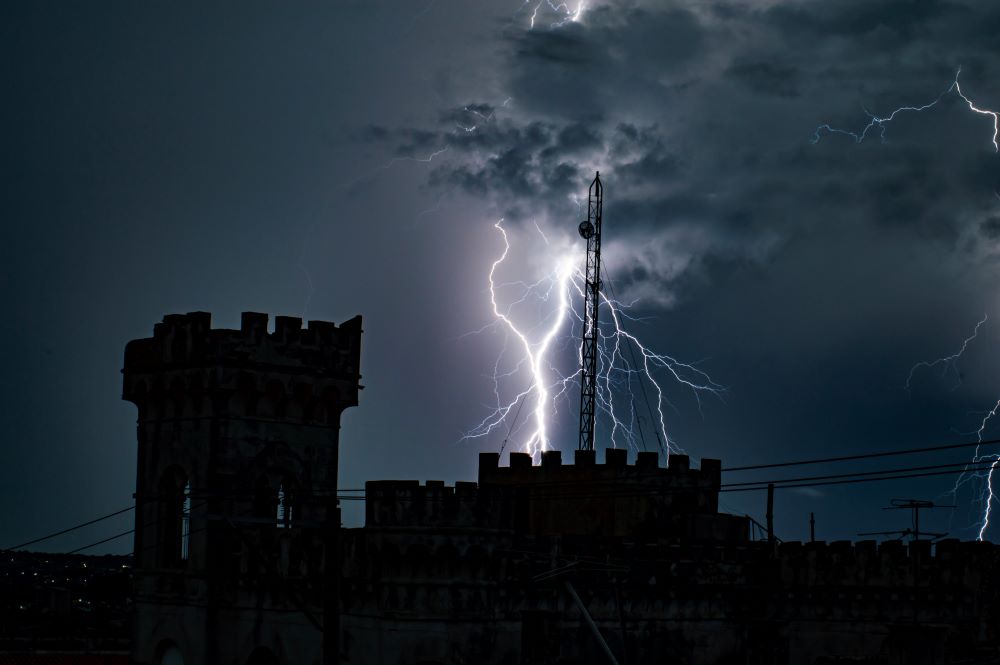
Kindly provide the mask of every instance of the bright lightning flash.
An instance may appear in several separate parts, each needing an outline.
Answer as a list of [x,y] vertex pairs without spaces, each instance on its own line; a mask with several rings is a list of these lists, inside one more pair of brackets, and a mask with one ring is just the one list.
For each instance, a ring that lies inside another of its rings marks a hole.
[[[556,250],[536,225],[548,254],[544,262],[551,268],[537,282],[499,282],[497,273],[511,253],[510,237],[501,220],[494,225],[503,240],[503,251],[490,267],[488,279],[490,302],[495,321],[487,327],[501,327],[507,334],[507,343],[494,365],[493,380],[495,402],[490,413],[463,438],[483,438],[499,430],[522,440],[519,448],[535,456],[553,447],[550,431],[560,403],[574,398],[573,386],[578,386],[580,357],[579,334],[582,316],[572,308],[573,296],[583,299],[583,248]],[[601,292],[601,304],[606,313],[599,333],[598,410],[607,423],[610,445],[637,449],[645,443],[638,394],[651,384],[656,406],[646,404],[653,425],[650,429],[665,453],[678,449],[668,435],[664,405],[668,404],[666,393],[657,377],[663,376],[691,390],[700,403],[701,393],[719,394],[724,389],[695,365],[652,351],[625,329],[625,322],[636,320],[626,312],[633,303],[623,303]],[[525,325],[515,317],[514,309],[532,309],[537,319],[533,325]],[[501,368],[513,340],[516,360]],[[521,381],[522,389],[509,391],[506,384]],[[567,372],[570,359],[577,369]],[[524,419],[518,416],[530,404]],[[502,297],[516,289],[514,297]]]
[[551,0],[524,0],[523,6],[531,6],[534,1],[534,4],[529,21],[529,29],[534,29],[539,18],[540,11],[544,11],[558,18],[550,24],[550,28],[557,28],[572,22],[577,22],[581,19],[586,8],[586,4],[581,0],[577,4],[575,9],[571,8],[567,2],[562,2],[558,3]]

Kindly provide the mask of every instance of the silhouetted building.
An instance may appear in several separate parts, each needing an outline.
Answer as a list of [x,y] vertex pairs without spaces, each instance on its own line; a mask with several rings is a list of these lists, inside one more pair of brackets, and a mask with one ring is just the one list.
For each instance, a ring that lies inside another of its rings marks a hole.
[[600,464],[593,451],[578,451],[571,466],[555,450],[542,454],[540,465],[515,452],[503,468],[498,454],[480,454],[479,482],[372,481],[366,484],[366,526],[341,530],[335,502],[339,413],[357,399],[360,319],[334,325],[278,317],[274,333],[267,334],[265,315],[245,314],[240,331],[211,330],[207,313],[166,317],[151,339],[132,341],[125,352],[125,397],[139,406],[139,460],[134,661],[143,665],[379,664],[392,665],[692,664],[829,665],[836,663],[925,664],[999,662],[997,548],[987,543],[930,542],[786,543],[750,541],[747,518],[719,513],[720,462],[706,459],[695,470],[686,456],[673,455],[664,469],[655,454],[641,453],[632,465],[623,450],[607,450]]
[[123,398],[138,406],[138,450],[133,657],[136,663],[202,663],[206,665],[321,662],[320,636],[324,599],[335,597],[337,574],[325,574],[340,529],[335,494],[341,411],[358,403],[361,317],[337,325],[315,321],[302,328],[300,319],[277,316],[272,334],[265,314],[243,313],[240,330],[212,330],[208,312],[167,316],[155,326],[153,337],[129,342],[125,351]]

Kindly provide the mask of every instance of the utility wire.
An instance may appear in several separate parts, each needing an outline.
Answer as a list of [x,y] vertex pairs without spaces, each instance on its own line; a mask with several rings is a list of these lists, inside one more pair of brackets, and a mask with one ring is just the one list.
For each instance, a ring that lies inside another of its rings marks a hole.
[[120,533],[72,550],[63,554],[67,555],[75,554],[97,546],[134,533],[135,529],[133,528]]
[[[949,468],[949,470],[930,471],[917,473],[904,473],[910,469],[891,469],[878,472],[863,472],[856,474],[843,474],[851,477],[844,479],[818,480],[825,478],[837,478],[837,476],[815,476],[818,481],[812,481],[808,478],[769,481],[776,484],[776,489],[785,489],[874,482],[946,475],[952,475],[970,470],[975,471],[991,468],[994,461],[977,464],[968,464],[966,469],[952,468],[964,465],[957,464],[922,467],[913,467],[912,469],[926,468],[931,469]],[[546,495],[532,495],[533,499],[564,499],[582,496],[603,498],[660,495],[696,491],[700,488],[650,488],[644,491],[574,492],[564,492]],[[721,484],[718,492],[733,492],[762,491],[767,489],[768,481],[760,481],[751,486],[746,483]],[[75,549],[62,554],[75,554],[134,533],[135,529],[125,531]],[[366,496],[336,496],[340,500],[367,500]],[[206,530],[206,526],[188,532],[185,537]],[[161,520],[154,520],[143,527],[154,525]],[[897,474],[872,477],[871,473],[882,474]],[[154,544],[138,551],[142,551],[158,546]],[[794,484],[777,484],[782,482]]]
[[805,465],[839,462],[920,453],[1000,444],[1000,439],[992,439],[982,441],[917,448],[836,457],[797,461],[724,468],[723,472],[732,472]]
[[[951,475],[968,472],[983,471],[992,468],[994,461],[888,469],[872,472],[754,481],[750,483],[738,483],[722,484],[718,486],[718,492],[764,491],[770,483],[778,489],[872,482],[943,475]],[[704,487],[690,487],[686,488],[649,486],[638,489],[609,487],[605,490],[578,489],[579,483],[571,481],[554,483],[527,483],[507,486],[513,488],[523,488],[527,485],[534,487],[549,487],[548,493],[532,493],[532,499],[560,499],[581,497],[598,498],[627,497],[691,493],[710,488]],[[367,500],[365,496],[338,495],[338,500]],[[567,485],[565,492],[552,485]],[[919,473],[910,473],[923,469],[933,470]],[[433,501],[434,497],[424,497],[424,501]],[[436,500],[446,500],[442,497]]]
[[[92,548],[135,533],[136,527],[127,530],[66,552],[52,553],[47,554],[66,555],[76,554]],[[3,568],[7,572],[15,572],[22,568],[30,567],[31,562],[23,562],[18,566]],[[190,516],[191,512],[207,505],[209,501],[205,501],[196,505],[192,505],[190,509],[184,512],[182,516]],[[162,521],[166,518],[159,518],[143,524],[143,528],[154,526]],[[196,530],[187,532],[183,537],[188,537],[192,533],[204,530],[205,529],[198,529]],[[85,524],[90,524],[101,520],[99,518]],[[148,549],[159,546],[155,544],[142,550]],[[127,556],[135,553],[132,552],[121,556]],[[11,551],[18,548],[11,548],[5,551]],[[73,529],[86,525],[82,524]]]
[[102,516],[50,534],[22,543],[4,549],[5,551],[16,550],[63,535],[130,511],[135,509],[135,505],[133,505]]
[[[878,482],[888,480],[892,480],[957,474],[965,472],[962,470],[952,470],[950,471],[941,471],[901,475],[887,476],[872,478],[859,478],[847,480],[840,480],[776,486],[776,489],[782,488],[787,489],[791,488],[824,486],[828,485],[851,484],[869,482]],[[766,490],[768,486],[764,485],[759,487],[720,489],[721,492],[759,491]],[[988,466],[973,470],[987,470]]]
[[[846,484],[953,474],[968,471],[981,471],[993,467],[994,461],[985,461],[980,463],[968,462],[953,464],[889,469],[878,471],[768,480],[721,484],[719,488],[721,492],[744,491],[758,491],[766,488],[767,484],[773,483],[779,488],[809,487],[836,484]],[[835,457],[726,468],[725,472],[733,472],[860,460],[1000,444],[1000,438],[980,441]],[[69,533],[135,509],[133,505],[59,531],[0,550],[5,551],[16,550]],[[340,492],[365,493],[365,489],[337,489],[337,500],[365,500],[365,496],[340,494]],[[76,549],[71,553],[76,553],[133,533],[133,529]],[[651,488],[642,492],[627,494],[616,492],[612,496],[640,495],[676,491],[690,491],[685,489]],[[573,484],[573,481],[551,482],[531,483],[537,486]],[[927,470],[937,470],[929,473],[910,473]],[[143,526],[153,526],[158,520]],[[591,496],[600,493],[587,493]],[[962,467],[961,471],[954,467]],[[312,493],[318,496],[322,493]]]
[[929,465],[888,470],[834,474],[830,475],[783,479],[768,481],[751,481],[736,483],[727,483],[720,486],[725,487],[748,486],[764,483],[774,483],[777,489],[782,487],[784,483],[792,483],[833,479],[884,475],[890,473],[899,473],[932,470],[937,470],[960,467],[964,470],[971,466],[987,465],[992,467],[993,461],[975,463],[967,461],[954,464]]

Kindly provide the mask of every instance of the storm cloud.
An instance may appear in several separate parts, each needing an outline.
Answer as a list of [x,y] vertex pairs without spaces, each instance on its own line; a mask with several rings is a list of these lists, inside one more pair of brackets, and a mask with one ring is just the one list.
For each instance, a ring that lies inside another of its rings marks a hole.
[[[700,403],[672,385],[666,406],[671,434],[693,457],[722,457],[724,466],[933,444],[972,437],[999,396],[1000,159],[992,142],[995,122],[948,91],[958,73],[963,92],[982,109],[1000,109],[1000,5],[980,0],[590,1],[575,19],[556,3],[430,1],[415,7],[380,1],[287,6],[250,0],[238,12],[204,5],[195,13],[125,2],[69,7],[54,3],[5,3],[1,22],[6,56],[0,63],[10,102],[3,107],[2,290],[7,316],[0,342],[10,352],[0,398],[7,420],[0,464],[6,512],[0,530],[9,545],[129,504],[135,472],[134,408],[120,402],[121,349],[170,311],[212,310],[216,327],[235,326],[243,309],[342,322],[360,312],[365,318],[362,406],[344,415],[340,484],[353,488],[372,478],[474,479],[477,451],[500,449],[504,438],[460,441],[494,400],[491,372],[506,342],[493,328],[486,276],[504,245],[494,225],[501,217],[512,238],[509,279],[527,279],[544,270],[547,244],[584,256],[577,230],[595,170],[605,183],[605,275],[623,298],[636,298],[630,330],[657,349],[695,363],[728,390]],[[800,538],[814,510],[819,536],[828,540],[891,527],[880,508],[893,496],[936,497],[951,490],[951,477],[904,485],[872,484],[779,498],[776,511],[780,537]],[[980,506],[973,483],[959,489],[956,512],[927,527],[968,537]],[[985,313],[990,316],[953,370],[916,372],[908,392],[904,385],[914,363],[953,353]],[[941,100],[924,112],[903,112],[862,141],[820,126],[859,132],[876,116]],[[759,495],[727,494],[725,510],[761,515]],[[557,446],[568,452],[576,443],[571,416]]]

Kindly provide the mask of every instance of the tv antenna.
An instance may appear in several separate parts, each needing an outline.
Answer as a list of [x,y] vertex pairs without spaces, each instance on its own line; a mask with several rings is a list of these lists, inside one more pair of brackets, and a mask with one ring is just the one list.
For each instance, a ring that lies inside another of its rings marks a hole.
[[883,508],[883,510],[910,510],[912,527],[898,531],[870,532],[858,533],[859,536],[878,535],[888,536],[893,535],[898,535],[900,539],[909,536],[915,541],[920,540],[922,535],[934,540],[945,537],[948,533],[920,532],[920,511],[928,509],[954,508],[954,505],[944,505],[936,504],[932,501],[909,499],[892,499],[888,507]]

